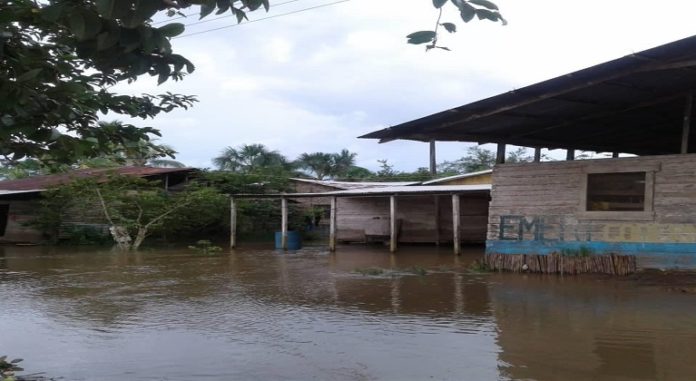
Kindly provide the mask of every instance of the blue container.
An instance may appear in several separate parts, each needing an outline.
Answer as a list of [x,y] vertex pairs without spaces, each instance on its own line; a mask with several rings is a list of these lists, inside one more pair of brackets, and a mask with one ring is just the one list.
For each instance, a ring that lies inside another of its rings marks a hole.
[[[287,231],[287,250],[298,250],[302,248],[302,243],[301,236],[300,232],[296,231]],[[275,249],[282,249],[282,232],[275,232]]]

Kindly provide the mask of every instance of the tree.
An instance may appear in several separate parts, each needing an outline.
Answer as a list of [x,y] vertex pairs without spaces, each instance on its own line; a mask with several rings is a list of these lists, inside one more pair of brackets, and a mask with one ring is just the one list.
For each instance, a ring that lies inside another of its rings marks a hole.
[[[465,156],[455,161],[446,161],[438,164],[438,172],[442,174],[457,174],[475,172],[490,169],[494,167],[496,163],[496,153],[478,146],[472,146],[468,148]],[[506,163],[513,163],[530,162],[534,159],[528,153],[525,148],[520,147],[516,150],[508,153],[506,159]]]
[[70,213],[81,213],[81,219],[97,223],[108,223],[110,233],[117,246],[124,250],[137,250],[148,236],[176,218],[177,214],[187,208],[196,210],[216,200],[219,206],[221,200],[227,198],[212,188],[189,187],[183,191],[174,193],[167,192],[159,181],[149,181],[144,179],[125,176],[112,175],[105,178],[76,179],[70,183],[53,188],[45,192],[40,215],[35,224],[51,235],[55,237],[66,215]]
[[213,163],[219,170],[236,172],[245,174],[260,173],[280,173],[292,170],[293,166],[282,154],[274,150],[270,150],[262,144],[244,144],[238,148],[228,147],[223,150],[220,156],[213,158]]
[[354,165],[355,161],[356,153],[352,153],[345,148],[339,153],[325,153],[321,152],[309,153],[304,153],[295,161],[298,167],[309,171],[316,179],[321,180],[327,178],[335,178],[345,176]]
[[[508,23],[502,16],[497,5],[490,1],[486,0],[450,0],[451,4],[456,7],[462,20],[467,23],[476,18],[480,20],[489,20],[495,22],[500,21],[504,26]],[[438,11],[438,15],[434,30],[426,30],[412,33],[407,36],[408,43],[413,44],[426,44],[426,50],[437,48],[437,49],[450,50],[449,48],[438,45],[439,32],[440,26],[450,33],[455,33],[457,29],[455,24],[450,22],[442,22],[443,9],[448,0],[432,0],[433,5]]]

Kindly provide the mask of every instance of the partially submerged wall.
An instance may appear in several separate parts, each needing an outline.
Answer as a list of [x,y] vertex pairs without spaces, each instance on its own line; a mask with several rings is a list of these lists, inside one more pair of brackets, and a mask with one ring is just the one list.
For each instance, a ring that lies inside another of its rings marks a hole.
[[[570,254],[584,252],[602,253],[637,254],[640,267],[685,267],[696,268],[696,154],[628,158],[498,165],[494,170],[486,249],[488,253],[521,254],[546,254],[563,251]],[[601,210],[588,200],[588,176],[595,174],[616,173],[640,173],[645,173],[645,191],[642,211]]]

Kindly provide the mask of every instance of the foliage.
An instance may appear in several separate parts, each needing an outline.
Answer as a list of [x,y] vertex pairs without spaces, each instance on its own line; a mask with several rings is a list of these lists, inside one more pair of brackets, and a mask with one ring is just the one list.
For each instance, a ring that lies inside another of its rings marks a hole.
[[366,268],[357,268],[352,271],[356,273],[366,276],[376,276],[383,275],[385,271],[381,268],[375,267],[370,267]]
[[438,45],[439,32],[439,28],[442,27],[449,33],[455,33],[457,29],[455,24],[450,22],[442,22],[443,7],[449,2],[456,7],[462,20],[467,23],[476,18],[480,20],[489,20],[495,22],[500,21],[504,26],[508,23],[502,16],[497,5],[490,1],[486,0],[432,0],[433,5],[438,11],[438,15],[434,30],[425,30],[412,33],[407,36],[408,43],[413,44],[426,44],[426,50],[437,48],[437,49],[450,50],[449,48]]
[[79,225],[69,224],[71,225],[66,225],[62,228],[63,234],[69,237],[64,243],[70,245],[105,245],[113,242],[108,232],[99,226],[85,225]]
[[0,155],[15,162],[25,157],[34,157],[45,163],[72,163],[83,158],[95,157],[109,152],[113,144],[130,144],[141,141],[149,142],[151,135],[160,135],[154,128],[122,124],[114,126],[99,126],[98,114],[114,113],[128,117],[145,119],[179,108],[188,108],[196,101],[196,97],[169,93],[157,95],[144,94],[135,96],[119,94],[113,91],[114,85],[125,81],[130,82],[145,74],[157,77],[160,84],[168,80],[179,80],[195,69],[189,60],[173,51],[170,39],[184,32],[184,24],[172,23],[157,27],[150,21],[158,16],[179,14],[185,8],[200,6],[201,19],[214,11],[218,14],[229,12],[240,22],[246,18],[246,12],[269,7],[268,0],[234,0],[218,2],[202,0],[46,0],[38,2],[27,0],[5,0],[0,3],[0,143]]
[[261,173],[270,174],[274,173],[279,174],[291,171],[294,167],[285,157],[277,151],[272,151],[261,144],[245,144],[237,148],[229,147],[225,148],[221,154],[213,159],[213,162],[218,169],[222,171],[230,171],[245,174],[257,174]]
[[361,167],[353,165],[353,166],[349,167],[344,174],[336,177],[336,180],[349,181],[353,181],[362,180],[374,177],[376,173],[374,173],[368,169]]
[[575,249],[569,248],[565,248],[561,250],[560,254],[561,256],[574,257],[588,257],[594,255],[595,251],[591,248],[586,246],[580,246],[579,248]]
[[387,159],[382,159],[377,161],[380,165],[380,168],[376,174],[378,178],[379,177],[385,178],[388,177],[393,177],[397,175],[397,173],[394,169],[394,166],[391,164],[389,164]]
[[[186,209],[200,210],[214,200],[227,199],[214,189],[191,186],[183,191],[174,193],[167,192],[160,182],[125,176],[112,175],[101,178],[76,179],[71,182],[49,190],[45,193],[40,214],[34,224],[43,228],[48,235],[55,238],[67,215],[71,213],[80,213],[79,220],[97,223],[108,224],[113,238],[120,247],[126,249],[138,249],[145,238],[155,232],[165,230],[168,223],[182,220],[180,213]],[[195,222],[200,223],[200,218],[186,227],[193,230]]]
[[3,355],[4,356],[0,356],[0,381],[13,381],[15,380],[14,376],[14,372],[23,371],[23,369],[17,364],[24,360],[20,359],[14,359],[8,361],[7,356]]
[[356,153],[352,153],[344,148],[340,153],[326,153],[322,152],[308,153],[303,153],[296,161],[297,167],[307,170],[318,180],[322,180],[326,178],[339,178],[345,176],[350,170],[354,168]]
[[207,240],[200,240],[196,242],[196,245],[188,246],[188,248],[197,252],[197,253],[207,255],[221,252],[222,248],[218,246],[213,245],[211,241]]
[[428,273],[426,269],[424,267],[420,266],[411,266],[413,267],[406,268],[404,271],[408,273],[420,276],[424,276]]
[[468,270],[471,272],[478,273],[486,273],[491,271],[491,270],[484,260],[475,260],[468,266]]
[[[438,164],[438,172],[445,174],[456,174],[476,172],[493,168],[496,163],[496,153],[478,146],[469,147],[465,156],[455,161],[446,161]],[[528,153],[526,149],[522,147],[508,153],[506,159],[506,163],[515,163],[530,162],[534,159]]]

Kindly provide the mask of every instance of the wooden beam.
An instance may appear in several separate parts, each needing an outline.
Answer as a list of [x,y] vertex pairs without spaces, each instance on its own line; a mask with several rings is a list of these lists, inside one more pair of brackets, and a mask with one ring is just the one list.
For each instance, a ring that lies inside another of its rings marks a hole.
[[539,162],[541,161],[541,148],[537,147],[534,151],[534,162],[538,163]]
[[570,161],[575,160],[575,150],[573,149],[567,149],[567,151],[566,160]]
[[396,196],[390,196],[390,252],[394,253],[397,249],[397,226],[396,211],[397,205],[396,200]]
[[436,144],[435,140],[430,140],[429,145],[430,149],[429,150],[429,162],[430,174],[434,176],[437,174],[436,161]]
[[440,246],[440,231],[441,227],[440,222],[440,199],[438,195],[435,195],[434,198],[435,230],[435,242],[436,246]]
[[281,248],[286,251],[288,247],[288,210],[287,199],[283,197],[281,200]]
[[336,227],[337,219],[337,197],[331,197],[330,216],[330,221],[329,244],[329,250],[332,252],[336,251],[336,235],[337,225]]
[[230,197],[230,248],[236,248],[236,240],[237,220],[237,213],[235,201],[233,197]]
[[454,255],[461,255],[460,240],[460,196],[457,194],[453,194],[452,197],[453,236]]
[[691,123],[692,110],[693,106],[693,92],[689,92],[686,97],[686,102],[684,111],[682,131],[681,148],[681,154],[685,154],[688,153],[689,143],[689,139]]
[[619,152],[613,152],[612,154],[612,158],[619,158]]
[[496,164],[501,164],[505,163],[506,151],[506,145],[503,143],[498,143],[497,148],[496,160]]

